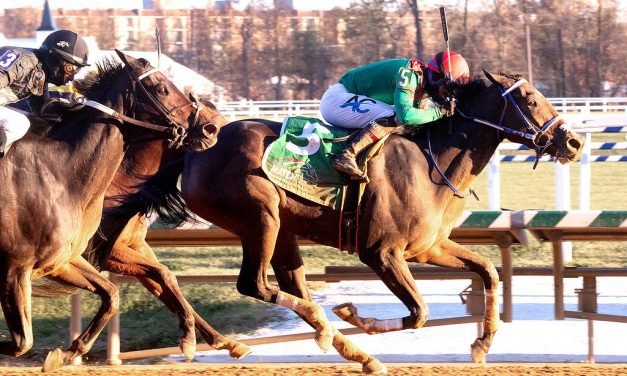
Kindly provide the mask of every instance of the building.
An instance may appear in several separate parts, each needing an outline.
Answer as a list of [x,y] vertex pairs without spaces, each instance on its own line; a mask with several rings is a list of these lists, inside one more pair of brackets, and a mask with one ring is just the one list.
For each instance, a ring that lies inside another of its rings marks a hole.
[[[191,92],[208,98],[215,101],[223,101],[228,96],[226,90],[193,70],[177,62],[165,54],[161,55],[160,59],[157,58],[157,46],[153,43],[154,51],[144,51],[121,48],[124,52],[134,57],[147,59],[155,67],[158,60],[161,70],[179,89],[185,92]],[[59,29],[48,0],[45,0],[39,26],[35,30],[35,38],[7,38],[0,32],[0,45],[11,45],[29,48],[38,48],[46,37],[52,32]],[[80,74],[84,74],[89,69],[94,69],[94,63],[105,57],[118,59],[113,49],[101,49],[95,37],[90,33],[90,29],[83,30],[79,28],[67,27],[78,32],[85,40],[89,49],[89,62],[93,67],[82,70]],[[154,27],[152,31],[154,39]]]

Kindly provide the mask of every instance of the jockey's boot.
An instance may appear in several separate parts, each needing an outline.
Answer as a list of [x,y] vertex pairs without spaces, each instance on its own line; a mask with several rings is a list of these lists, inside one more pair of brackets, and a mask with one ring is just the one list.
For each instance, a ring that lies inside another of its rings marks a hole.
[[388,118],[382,118],[372,121],[365,127],[351,140],[347,144],[342,152],[332,157],[330,162],[333,167],[338,171],[349,175],[352,180],[366,180],[367,178],[364,171],[361,170],[357,164],[356,158],[358,154],[370,145],[386,136],[396,130],[396,124],[393,116]]
[[7,139],[6,134],[4,130],[0,129],[0,158],[2,158],[3,157],[5,153],[5,149],[7,141]]

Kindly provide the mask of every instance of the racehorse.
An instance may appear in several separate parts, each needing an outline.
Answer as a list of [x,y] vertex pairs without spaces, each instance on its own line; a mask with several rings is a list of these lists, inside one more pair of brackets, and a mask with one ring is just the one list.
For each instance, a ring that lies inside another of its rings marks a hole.
[[[343,319],[371,334],[422,327],[427,320],[428,309],[416,286],[408,267],[407,262],[418,262],[473,271],[480,275],[485,287],[485,311],[482,335],[470,345],[473,362],[484,362],[499,324],[497,287],[499,281],[496,269],[489,260],[450,240],[450,233],[461,214],[473,180],[483,169],[503,138],[528,146],[540,156],[550,154],[562,163],[578,160],[583,146],[583,139],[568,127],[545,97],[533,86],[519,76],[484,72],[490,83],[482,79],[476,79],[460,88],[457,111],[448,127],[446,118],[428,127],[390,136],[374,158],[368,162],[368,183],[362,198],[358,223],[359,259],[370,267],[409,310],[409,316],[385,320],[360,317],[356,308],[349,303],[333,309]],[[362,363],[364,371],[370,373],[385,372],[384,366],[352,344],[330,325],[321,307],[312,301],[306,285],[303,262],[298,250],[297,235],[325,245],[338,247],[340,212],[328,207],[319,205],[279,188],[268,179],[261,168],[264,151],[278,136],[282,124],[266,120],[243,120],[222,127],[217,145],[201,153],[188,154],[184,162],[162,171],[146,183],[146,187],[161,187],[163,201],[149,204],[141,194],[136,196],[136,205],[168,206],[166,198],[175,193],[178,174],[182,171],[181,193],[191,212],[239,236],[242,242],[243,258],[237,284],[238,291],[242,294],[291,309],[315,329],[317,343],[325,352],[332,344],[344,358]],[[268,265],[273,267],[279,283],[279,289],[270,285],[267,278]],[[185,214],[172,209],[172,216],[161,219],[174,223]]]
[[[183,151],[169,149],[165,140],[155,140],[130,145],[122,163],[105,195],[105,207],[99,230],[92,239],[84,255],[90,262],[102,270],[137,278],[149,291],[163,302],[179,319],[180,334],[179,345],[187,359],[192,359],[196,348],[195,327],[209,345],[216,349],[227,349],[233,358],[240,358],[252,352],[248,346],[225,337],[218,332],[194,311],[181,292],[175,277],[169,269],[158,261],[152,249],[145,241],[148,225],[146,218],[135,210],[118,210],[122,197],[136,192],[142,182],[157,172],[160,167],[183,156]],[[208,112],[211,123],[219,128],[227,123],[212,103],[204,102],[204,111]]]
[[116,50],[123,64],[106,59],[98,64],[98,71],[75,83],[77,88],[90,99],[89,104],[99,110],[86,109],[56,126],[38,128],[16,143],[0,163],[0,180],[3,184],[0,194],[0,299],[12,340],[0,342],[0,353],[19,356],[31,348],[33,341],[31,321],[31,281],[45,276],[60,283],[85,289],[95,293],[101,298],[102,304],[91,322],[65,352],[59,349],[49,352],[42,370],[55,369],[87,352],[119,305],[118,289],[101,275],[81,255],[100,222],[105,192],[119,167],[128,145],[147,137],[169,138],[173,146],[184,146],[197,152],[215,144],[218,127],[206,121],[208,114],[182,93],[160,72],[143,59],[135,59]]

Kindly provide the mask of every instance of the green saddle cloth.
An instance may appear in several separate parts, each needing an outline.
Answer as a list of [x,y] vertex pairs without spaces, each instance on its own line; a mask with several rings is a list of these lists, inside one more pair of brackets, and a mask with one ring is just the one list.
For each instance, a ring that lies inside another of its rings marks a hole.
[[279,138],[269,145],[264,154],[262,162],[262,168],[270,180],[281,188],[314,202],[337,210],[341,209],[345,178],[330,165],[330,157],[342,151],[345,145],[345,141],[330,141],[333,139],[345,137],[349,134],[349,130],[334,128],[315,118],[299,117],[287,117],[283,123]]

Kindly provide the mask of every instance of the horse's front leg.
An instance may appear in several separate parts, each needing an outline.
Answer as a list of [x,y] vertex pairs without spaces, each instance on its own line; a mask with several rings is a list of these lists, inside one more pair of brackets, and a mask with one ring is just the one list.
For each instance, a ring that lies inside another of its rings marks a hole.
[[500,325],[498,291],[499,278],[498,273],[493,264],[486,258],[475,253],[463,246],[448,239],[438,246],[430,250],[424,255],[420,256],[420,261],[439,266],[468,270],[475,272],[480,276],[484,284],[485,290],[485,313],[483,325],[483,336],[475,340],[471,347],[471,355],[475,363],[484,363],[487,354],[492,342],[494,336]]
[[33,344],[33,339],[31,315],[31,281],[32,267],[9,267],[8,263],[3,263],[2,267],[7,269],[0,271],[0,300],[6,323],[12,338],[12,341],[4,341],[0,342],[0,354],[15,356],[20,356],[29,350]]
[[43,371],[48,371],[53,370],[71,362],[75,358],[84,354],[91,348],[98,335],[118,309],[119,305],[119,293],[117,287],[112,283],[100,275],[96,269],[83,258],[79,256],[68,264],[48,276],[53,280],[74,286],[93,292],[100,296],[102,303],[98,311],[92,320],[82,333],[74,340],[69,348],[64,352],[59,349],[50,352],[44,362]]
[[113,247],[112,253],[103,269],[112,272],[137,278],[147,290],[163,302],[165,306],[179,318],[179,327],[181,331],[179,339],[179,345],[186,359],[192,359],[195,353],[196,343],[195,329],[197,329],[208,344],[218,350],[224,349],[229,351],[230,356],[238,359],[250,354],[251,350],[248,346],[225,337],[217,331],[195,312],[184,296],[172,272],[164,265],[159,263],[151,248],[143,240],[134,242],[130,247],[123,242],[120,237]]
[[374,334],[409,329],[421,328],[427,320],[428,308],[418,290],[411,274],[403,257],[403,251],[395,248],[379,248],[377,249],[367,249],[360,253],[360,259],[374,271],[391,291],[396,296],[403,302],[410,312],[410,315],[402,318],[384,320],[373,318],[363,318],[358,315],[357,308],[350,303],[345,303],[333,308],[333,312],[342,319],[360,328],[368,334]]

